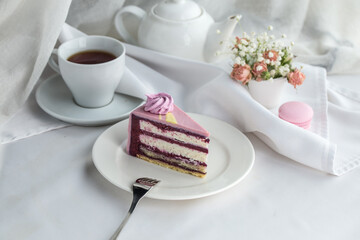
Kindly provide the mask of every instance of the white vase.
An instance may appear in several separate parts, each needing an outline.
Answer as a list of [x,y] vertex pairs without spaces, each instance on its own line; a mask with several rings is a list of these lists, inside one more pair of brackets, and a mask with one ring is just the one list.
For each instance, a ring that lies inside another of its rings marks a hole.
[[254,99],[265,107],[269,109],[275,108],[279,105],[281,97],[284,87],[287,82],[287,78],[277,78],[273,80],[264,80],[259,82],[255,80],[248,81],[248,85],[249,91],[251,95]]

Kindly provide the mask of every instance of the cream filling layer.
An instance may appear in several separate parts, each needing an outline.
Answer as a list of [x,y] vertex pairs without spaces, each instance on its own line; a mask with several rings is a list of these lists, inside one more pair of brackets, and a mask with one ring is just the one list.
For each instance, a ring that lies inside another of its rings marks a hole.
[[152,147],[159,149],[161,151],[166,152],[177,155],[186,157],[187,158],[205,162],[207,157],[207,153],[201,152],[197,150],[188,148],[183,146],[181,146],[175,143],[171,143],[160,139],[145,135],[141,134],[139,137],[141,143],[146,145]]
[[172,131],[166,130],[161,129],[149,122],[144,120],[140,120],[140,129],[144,131],[167,137],[168,138],[188,143],[206,148],[208,147],[208,143],[204,139],[176,131]]

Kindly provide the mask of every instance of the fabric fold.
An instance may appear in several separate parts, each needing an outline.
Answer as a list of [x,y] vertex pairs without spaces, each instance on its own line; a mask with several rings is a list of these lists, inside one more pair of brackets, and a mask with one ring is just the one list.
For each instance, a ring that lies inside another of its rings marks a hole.
[[[215,66],[210,64],[183,59],[126,44],[127,54],[126,62],[127,70],[116,92],[144,98],[146,93],[166,92],[172,95],[177,105],[186,111],[199,113],[223,120],[233,125],[242,131],[253,133],[275,151],[302,164],[331,174],[340,175],[354,168],[360,164],[359,152],[347,148],[354,146],[350,142],[360,138],[360,133],[352,129],[360,119],[360,115],[354,111],[356,105],[342,98],[346,95],[356,96],[354,94],[340,90],[341,94],[331,90],[333,86],[327,87],[326,72],[323,68],[302,64],[304,72],[307,77],[303,85],[295,90],[290,84],[286,87],[282,102],[297,100],[305,102],[311,106],[315,112],[311,129],[305,130],[282,120],[277,115],[277,109],[270,111],[262,106],[253,99],[245,87],[233,81],[229,76],[229,72],[225,68],[230,66],[229,63]],[[9,141],[30,135],[31,129],[33,135],[61,127],[69,126],[71,124],[64,123],[45,115],[31,114],[26,104],[23,110],[14,117],[14,122],[28,118],[34,121],[29,130],[25,125],[14,131],[4,131],[4,125],[0,133],[1,143],[5,138]],[[328,122],[332,122],[336,126],[342,126],[345,119],[349,125],[345,131],[340,130],[333,131]],[[9,133],[18,134],[18,138],[5,135]],[[18,124],[13,124],[11,128],[16,128]],[[65,25],[68,31],[71,26]],[[22,127],[26,131],[21,132]],[[349,107],[348,111],[343,109]]]
[[331,142],[336,142],[338,150],[333,165],[334,173],[337,175],[341,175],[359,166],[360,164],[360,149],[356,146],[359,144],[360,134],[360,130],[359,126],[360,120],[360,93],[347,88],[342,87],[335,83],[331,83],[327,90],[329,98],[329,109],[328,107],[330,126],[330,134],[329,138]]
[[0,92],[0,124],[6,122],[26,101],[38,80],[47,63],[47,61],[55,44],[67,15],[71,0],[60,1],[50,0],[45,2],[40,0],[28,1],[20,1],[16,0],[0,4],[1,42],[0,49],[2,56],[0,60],[0,81],[1,85]]

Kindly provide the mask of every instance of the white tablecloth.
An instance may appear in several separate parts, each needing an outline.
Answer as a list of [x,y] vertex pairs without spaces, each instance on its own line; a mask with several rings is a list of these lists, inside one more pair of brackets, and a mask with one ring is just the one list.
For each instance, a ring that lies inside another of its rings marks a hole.
[[[241,183],[220,194],[201,199],[182,201],[169,201],[145,199],[138,206],[119,239],[229,239],[234,238],[257,239],[359,239],[360,233],[358,226],[360,209],[359,205],[360,189],[357,184],[360,180],[360,171],[353,171],[342,177],[335,177],[298,164],[275,153],[251,134],[248,135],[256,151],[256,160],[253,170]],[[127,212],[131,199],[131,194],[117,188],[105,180],[95,168],[91,158],[91,149],[95,140],[106,128],[71,127],[54,131],[1,146],[1,161],[2,168],[0,184],[0,239],[108,239]]]
[[[360,171],[356,169],[341,177],[336,177],[299,164],[274,152],[252,134],[247,134],[256,151],[255,165],[250,173],[242,182],[220,194],[200,199],[181,201],[171,201],[143,199],[125,228],[120,239],[227,239],[235,238],[252,239],[348,239],[359,239],[360,233],[358,226],[360,219],[360,189],[357,184],[360,180]],[[49,132],[0,146],[0,239],[108,239],[126,214],[131,201],[131,194],[112,185],[97,171],[92,161],[91,152],[94,141],[109,126],[99,127],[82,127],[74,126]],[[346,81],[353,84],[354,88],[360,89],[356,76],[347,76]],[[332,77],[331,81],[338,82],[344,79]]]

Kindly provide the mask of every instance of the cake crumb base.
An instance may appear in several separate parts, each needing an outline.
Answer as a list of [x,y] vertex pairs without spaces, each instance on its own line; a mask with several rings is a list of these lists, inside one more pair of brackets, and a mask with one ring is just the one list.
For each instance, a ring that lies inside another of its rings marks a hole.
[[139,154],[136,155],[136,156],[141,159],[154,164],[167,168],[183,173],[189,174],[200,178],[204,178],[206,175],[207,174],[196,172],[194,172],[180,168],[177,167],[163,162],[155,159],[150,158],[146,156]]

